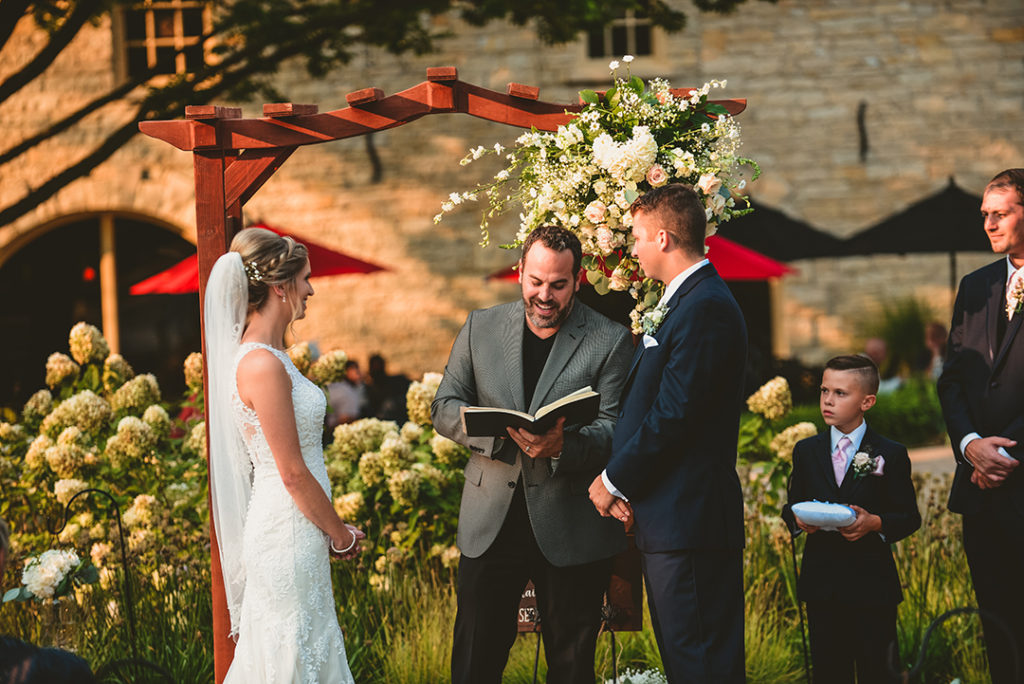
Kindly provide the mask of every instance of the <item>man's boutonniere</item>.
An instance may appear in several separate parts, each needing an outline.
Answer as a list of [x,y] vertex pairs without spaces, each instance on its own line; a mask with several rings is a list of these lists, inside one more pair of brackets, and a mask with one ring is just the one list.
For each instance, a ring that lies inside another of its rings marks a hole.
[[1011,278],[1006,295],[1006,315],[1010,321],[1015,313],[1020,313],[1024,305],[1024,278],[1019,275],[1021,271],[1017,271]]
[[666,303],[659,303],[656,307],[644,313],[641,320],[642,329],[645,334],[654,335],[663,322],[668,310]]
[[884,458],[880,455],[872,457],[867,452],[862,451],[855,453],[850,467],[855,479],[859,479],[868,475],[880,476],[883,475],[884,463]]

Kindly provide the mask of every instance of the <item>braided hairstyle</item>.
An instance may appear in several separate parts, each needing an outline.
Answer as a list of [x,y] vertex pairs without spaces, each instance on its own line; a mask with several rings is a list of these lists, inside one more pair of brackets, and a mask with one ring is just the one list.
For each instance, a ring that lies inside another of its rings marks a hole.
[[[239,231],[232,240],[229,250],[240,253],[248,278],[248,314],[261,309],[272,295],[273,286],[281,286],[289,295],[295,292],[295,279],[303,269],[308,259],[308,249],[289,236],[281,236],[265,228],[251,227]],[[294,321],[301,307],[299,297],[291,296],[290,301]]]

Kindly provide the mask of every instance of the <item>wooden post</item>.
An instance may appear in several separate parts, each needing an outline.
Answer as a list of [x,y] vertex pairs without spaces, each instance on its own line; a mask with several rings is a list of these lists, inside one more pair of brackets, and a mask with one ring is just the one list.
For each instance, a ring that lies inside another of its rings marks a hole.
[[[196,195],[197,252],[199,271],[199,290],[201,321],[205,313],[204,296],[209,275],[216,260],[227,251],[234,233],[239,229],[239,225],[229,225],[227,204],[225,194],[225,171],[235,157],[232,150],[213,149],[193,151]],[[216,530],[211,516],[210,530],[211,544],[211,584],[215,682],[219,684],[224,680],[233,658],[235,643],[230,637],[230,617],[227,606]],[[220,137],[218,118],[228,118],[239,113],[217,108],[212,112],[213,116],[203,116],[206,112],[190,112],[187,107],[186,116],[193,119],[194,138],[217,143]],[[208,382],[204,382],[204,419],[209,420]],[[201,326],[205,360],[205,326]],[[240,204],[234,207],[240,221]],[[207,432],[207,449],[209,449],[209,432]],[[207,376],[207,368],[204,362],[204,376]]]
[[119,322],[117,289],[114,215],[110,213],[100,214],[100,265],[101,306],[103,334],[107,341],[111,352],[119,354]]
[[785,305],[784,285],[781,278],[770,278],[768,281],[770,301],[771,331],[771,352],[773,357],[779,359],[789,358],[791,353],[786,325],[787,319],[784,309]]

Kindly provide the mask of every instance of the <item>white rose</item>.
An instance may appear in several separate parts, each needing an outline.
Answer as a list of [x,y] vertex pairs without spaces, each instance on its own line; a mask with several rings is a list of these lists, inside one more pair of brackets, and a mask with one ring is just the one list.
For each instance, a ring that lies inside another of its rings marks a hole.
[[584,211],[584,215],[588,221],[594,224],[600,224],[604,219],[607,209],[606,205],[599,200],[594,200],[588,204]]

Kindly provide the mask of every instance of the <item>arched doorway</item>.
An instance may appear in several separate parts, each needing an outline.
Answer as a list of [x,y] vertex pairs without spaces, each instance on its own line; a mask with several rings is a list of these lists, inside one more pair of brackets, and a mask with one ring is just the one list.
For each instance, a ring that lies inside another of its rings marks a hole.
[[190,352],[200,350],[199,304],[197,295],[129,295],[129,286],[175,263],[195,252],[195,246],[168,228],[144,217],[105,214],[80,217],[43,230],[0,263],[0,292],[6,293],[4,306],[0,308],[0,359],[0,406],[20,411],[25,399],[44,386],[46,358],[55,351],[68,352],[68,331],[79,320],[104,328],[101,282],[101,224],[113,225],[113,256],[109,259],[116,277],[116,321],[120,334],[119,350],[137,372],[152,372],[158,377],[164,397],[176,397],[185,390],[181,363]]

